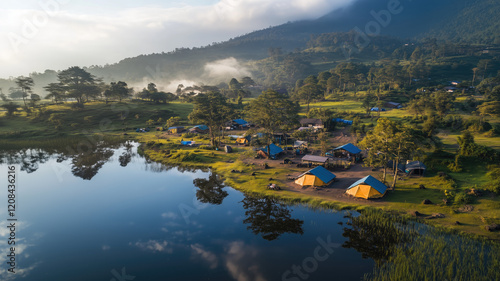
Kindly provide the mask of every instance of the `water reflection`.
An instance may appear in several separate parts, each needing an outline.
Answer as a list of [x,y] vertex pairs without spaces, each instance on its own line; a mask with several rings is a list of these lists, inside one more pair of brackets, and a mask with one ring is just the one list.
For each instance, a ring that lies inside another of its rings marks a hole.
[[[341,246],[345,248],[352,248],[361,253],[363,258],[371,258],[379,265],[386,261],[393,252],[397,245],[409,241],[414,233],[411,228],[407,229],[398,223],[398,219],[394,218],[389,218],[377,212],[367,212],[355,217],[350,214],[346,217],[350,218],[349,227],[344,228],[343,236],[349,239]],[[402,220],[400,223],[404,223]]]
[[216,173],[211,173],[208,179],[201,178],[193,180],[193,184],[199,189],[196,192],[196,198],[202,203],[207,203],[215,205],[221,205],[223,201],[229,194],[224,190],[223,191],[224,185],[223,181]]
[[38,170],[40,164],[46,163],[50,158],[50,154],[40,149],[25,149],[27,150],[22,150],[15,152],[2,152],[0,155],[0,164],[7,163],[13,165],[19,165],[21,171],[25,171],[28,173],[32,173]]
[[131,162],[132,158],[134,155],[133,151],[133,147],[132,143],[128,142],[124,144],[125,150],[121,156],[119,156],[119,158],[120,166],[125,167]]
[[72,160],[72,166],[71,170],[74,176],[81,178],[85,180],[91,180],[99,171],[108,160],[114,155],[114,151],[108,148],[100,147],[102,148],[97,148],[91,153],[81,153],[75,156]]
[[303,220],[295,219],[291,218],[291,211],[287,206],[272,198],[259,198],[246,195],[242,202],[245,210],[245,218],[242,223],[250,225],[246,227],[256,235],[260,235],[266,240],[271,241],[277,239],[283,234],[288,233],[299,234],[303,235]]

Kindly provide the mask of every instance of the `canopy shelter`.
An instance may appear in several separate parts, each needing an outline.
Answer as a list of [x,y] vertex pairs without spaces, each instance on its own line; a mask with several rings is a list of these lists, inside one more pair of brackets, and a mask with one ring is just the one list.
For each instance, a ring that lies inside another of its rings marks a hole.
[[296,184],[303,186],[327,186],[333,182],[336,177],[335,175],[323,167],[319,166],[312,169],[299,176],[295,181]]
[[324,165],[328,163],[329,159],[328,157],[317,156],[311,155],[307,155],[302,158],[302,162],[305,163],[309,163],[317,165]]
[[185,127],[181,126],[177,126],[179,127],[172,127],[168,128],[168,133],[173,134],[181,133],[185,131]]
[[346,193],[355,197],[367,199],[380,198],[384,196],[387,190],[387,186],[372,176],[368,176],[359,180],[353,184],[348,188],[347,187]]
[[363,151],[356,146],[350,143],[343,145],[334,149],[326,155],[331,155],[336,158],[347,158],[355,160],[357,162],[362,159],[361,158],[361,152]]
[[270,144],[269,147],[269,156],[268,153],[268,147],[261,148],[258,152],[258,154],[265,158],[276,159],[283,153],[283,149],[279,147],[274,144]]
[[190,131],[188,132],[193,133],[197,133],[201,134],[208,133],[209,131],[209,130],[208,126],[204,125],[197,125],[192,128],[188,130]]

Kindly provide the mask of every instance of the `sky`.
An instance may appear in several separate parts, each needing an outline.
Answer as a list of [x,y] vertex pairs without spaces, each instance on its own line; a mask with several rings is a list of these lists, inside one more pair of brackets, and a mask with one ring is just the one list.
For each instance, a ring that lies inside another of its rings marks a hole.
[[168,0],[147,0],[143,1],[121,0],[96,1],[92,0],[3,0],[0,10],[0,78],[16,77],[34,72],[43,72],[47,69],[62,70],[72,66],[81,66],[102,65],[116,63],[125,58],[146,54],[168,52],[181,47],[199,47],[222,41],[257,30],[292,21],[317,18],[333,10],[349,4],[355,0],[191,0],[184,1]]

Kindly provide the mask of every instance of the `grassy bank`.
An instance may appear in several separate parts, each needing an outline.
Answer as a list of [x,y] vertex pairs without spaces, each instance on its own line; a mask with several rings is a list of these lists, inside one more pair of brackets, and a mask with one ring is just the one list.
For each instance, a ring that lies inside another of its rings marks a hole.
[[[224,178],[227,185],[246,193],[275,197],[291,203],[306,204],[313,207],[325,208],[362,210],[368,208],[375,208],[407,216],[413,211],[417,211],[422,214],[419,218],[431,225],[442,226],[454,231],[464,232],[494,239],[500,239],[500,234],[496,232],[488,232],[484,226],[500,222],[500,199],[491,193],[487,193],[481,197],[474,197],[468,202],[442,203],[445,197],[445,190],[454,193],[465,193],[469,187],[466,182],[472,181],[483,182],[480,178],[485,173],[468,173],[471,178],[464,181],[456,174],[451,177],[457,177],[457,181],[434,174],[425,177],[405,178],[399,182],[397,189],[388,193],[384,199],[375,201],[361,200],[337,200],[318,195],[291,190],[276,191],[267,189],[268,183],[275,183],[284,188],[290,182],[288,178],[290,174],[307,171],[307,168],[298,168],[294,166],[279,164],[280,161],[267,160],[269,169],[251,160],[255,154],[250,147],[236,147],[233,153],[228,154],[223,151],[206,150],[199,148],[183,147],[179,146],[181,137],[171,137],[167,140],[156,140],[152,134],[144,134],[136,136],[145,143],[142,147],[143,154],[152,160],[169,165],[185,165],[195,167],[210,168]],[[445,218],[431,219],[426,219],[434,214],[443,214]],[[208,143],[207,139],[199,138],[193,138],[198,143]],[[421,204],[426,198],[434,204],[427,205]],[[464,206],[472,206],[472,210],[462,211]],[[422,184],[426,189],[419,189]],[[331,188],[335,189],[335,183]]]

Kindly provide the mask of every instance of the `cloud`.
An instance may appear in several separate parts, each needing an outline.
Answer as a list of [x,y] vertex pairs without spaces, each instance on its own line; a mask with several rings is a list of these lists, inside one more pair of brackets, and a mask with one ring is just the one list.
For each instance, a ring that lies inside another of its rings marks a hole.
[[[46,69],[62,69],[75,65],[85,66],[117,62],[123,58],[156,52],[169,51],[177,47],[203,46],[215,42],[219,42],[245,33],[290,21],[317,18],[329,11],[347,5],[355,0],[221,0],[215,4],[181,5],[170,7],[152,6],[134,7],[120,10],[116,7],[108,7],[109,10],[91,12],[86,8],[84,13],[70,5],[60,5],[49,14],[36,4],[31,8],[15,9],[5,5],[0,11],[0,36],[10,39],[0,42],[0,62],[3,67],[0,76],[25,75],[32,71],[42,71]],[[96,1],[85,1],[92,5]]]
[[160,216],[162,216],[162,218],[174,220],[178,218],[178,215],[172,212],[166,212],[168,213],[164,213]]
[[241,78],[247,76],[251,76],[250,72],[247,67],[242,66],[238,60],[233,57],[229,58],[212,62],[206,64],[204,68],[205,70],[205,74],[208,79],[212,80],[216,79],[220,81],[229,81],[232,77]]
[[226,250],[225,266],[230,273],[233,278],[238,281],[263,281],[267,280],[261,272],[261,268],[258,262],[259,261],[258,254],[259,256],[259,251],[253,247],[250,246],[241,241],[237,241],[229,244]]
[[191,248],[196,255],[200,257],[204,260],[209,264],[210,269],[214,269],[217,268],[218,264],[218,260],[217,256],[213,253],[204,249],[202,245],[198,244],[194,244],[196,245],[191,245]]
[[150,240],[147,242],[136,242],[134,245],[139,248],[146,251],[158,252],[169,253],[169,254],[173,253],[173,249],[166,247],[170,244],[166,241],[162,241]]

